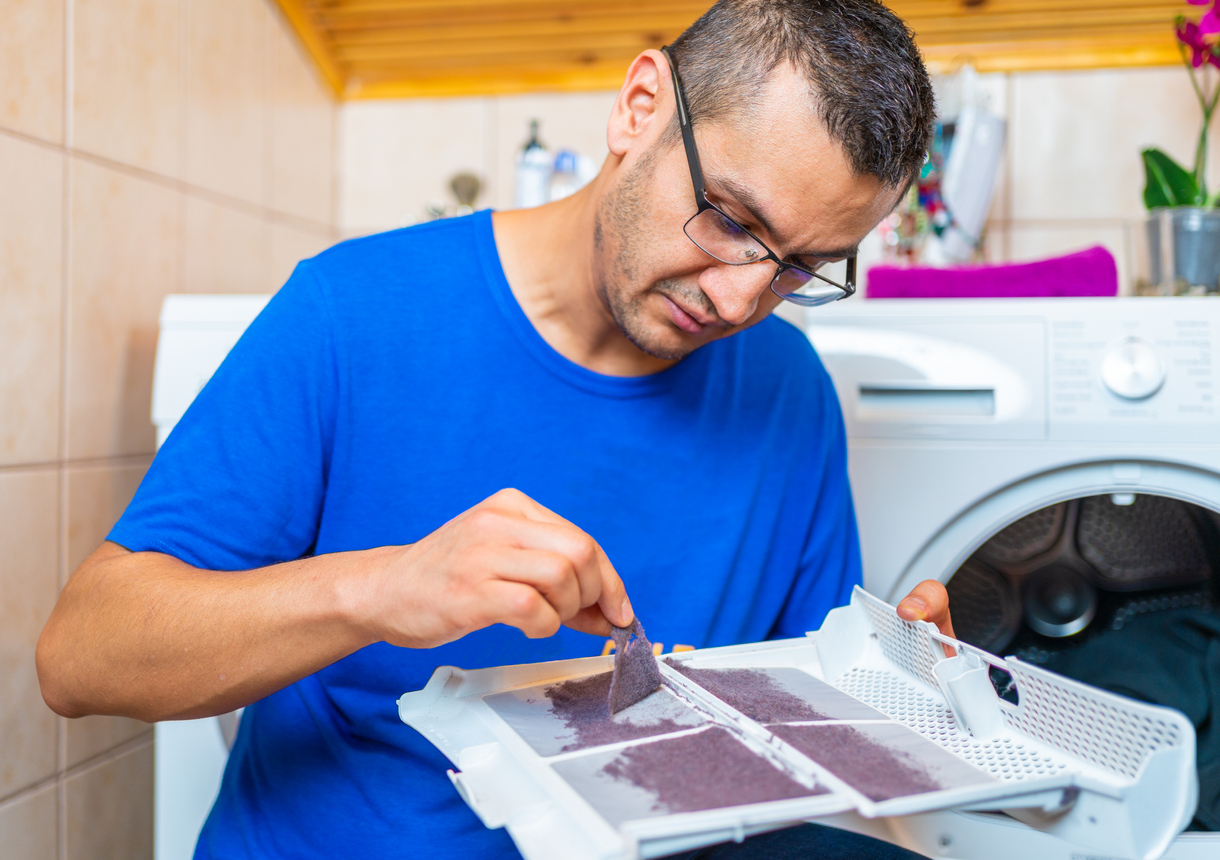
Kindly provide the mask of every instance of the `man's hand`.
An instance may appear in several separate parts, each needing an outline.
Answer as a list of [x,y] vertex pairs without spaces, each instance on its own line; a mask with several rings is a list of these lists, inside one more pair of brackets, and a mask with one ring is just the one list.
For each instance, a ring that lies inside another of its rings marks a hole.
[[943,634],[955,638],[950,615],[948,595],[944,586],[936,580],[925,580],[916,586],[896,607],[899,617],[909,621],[920,620],[934,623]]
[[622,581],[592,537],[518,492],[506,489],[463,513],[415,544],[324,554],[237,573],[197,569],[167,554],[133,551],[105,542],[76,570],[65,587],[39,641],[36,658],[44,699],[59,715],[73,717],[99,713],[129,716],[149,721],[210,716],[252,703],[379,640],[416,648],[434,647],[496,622],[516,626],[532,637],[550,636],[563,624],[598,635],[609,635],[611,623],[625,627],[634,618]]
[[627,626],[634,616],[621,579],[596,541],[576,526],[516,490],[503,490],[459,515],[413,545],[385,548],[384,563],[373,572],[366,604],[369,629],[376,639],[411,648],[435,647],[497,622],[517,627],[532,639],[553,635],[561,624],[602,637],[610,634],[610,625]]

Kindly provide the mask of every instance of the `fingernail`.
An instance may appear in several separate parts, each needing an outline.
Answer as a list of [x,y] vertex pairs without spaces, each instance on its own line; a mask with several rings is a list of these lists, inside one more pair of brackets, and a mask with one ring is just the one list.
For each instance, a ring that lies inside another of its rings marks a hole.
[[618,626],[624,627],[629,625],[634,617],[632,606],[628,598],[624,597],[621,607],[621,615],[620,619],[622,623]]
[[900,602],[900,608],[904,608],[914,613],[922,620],[926,617],[927,605],[923,599],[918,597],[909,597]]

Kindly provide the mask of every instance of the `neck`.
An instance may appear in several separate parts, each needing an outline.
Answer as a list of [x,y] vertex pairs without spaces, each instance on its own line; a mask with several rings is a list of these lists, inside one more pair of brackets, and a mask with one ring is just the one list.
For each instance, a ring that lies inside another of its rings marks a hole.
[[594,240],[597,209],[607,188],[607,169],[587,186],[572,196],[538,208],[493,213],[493,226],[498,252],[510,289],[532,325],[549,345],[567,359],[594,372],[614,376],[639,376],[661,371],[675,363],[645,354],[627,339],[606,306],[599,285],[599,255]]

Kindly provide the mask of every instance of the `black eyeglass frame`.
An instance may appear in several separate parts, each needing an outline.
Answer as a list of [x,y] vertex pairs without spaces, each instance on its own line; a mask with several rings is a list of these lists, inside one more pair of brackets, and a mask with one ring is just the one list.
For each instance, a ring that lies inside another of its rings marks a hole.
[[[836,301],[849,297],[856,292],[856,255],[847,257],[846,283],[841,284],[804,266],[786,262],[750,231],[708,199],[705,180],[693,135],[693,131],[680,78],[674,60],[667,47],[661,47],[661,51],[669,64],[674,87],[677,113],[693,187],[697,211],[685,224],[683,230],[691,242],[718,261],[735,266],[748,265],[769,261],[776,263],[778,268],[770,283],[770,289],[783,300],[806,306],[815,306],[827,303],[795,294],[785,294],[776,289],[777,280],[787,270],[794,269],[836,287],[844,293]],[[747,235],[765,251],[767,255],[746,261],[736,261],[724,260],[706,249],[691,237],[688,229],[690,224],[708,209],[712,209]]]

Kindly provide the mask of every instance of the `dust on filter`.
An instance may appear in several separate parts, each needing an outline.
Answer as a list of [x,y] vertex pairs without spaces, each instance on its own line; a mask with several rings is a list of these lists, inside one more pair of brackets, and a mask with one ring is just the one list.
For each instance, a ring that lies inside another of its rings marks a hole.
[[614,715],[641,701],[661,688],[662,680],[652,647],[639,620],[635,618],[628,627],[612,627],[612,634],[616,649],[613,674],[608,696],[609,712]]
[[773,733],[875,802],[940,790],[944,787],[922,764],[903,751],[891,748],[851,726],[839,724],[773,726],[767,726]]
[[806,787],[747,747],[722,728],[712,728],[687,735],[640,744],[624,750],[602,769],[610,777],[628,782],[649,792],[655,799],[654,808],[671,814],[812,796],[827,793],[822,787]]
[[575,733],[575,740],[562,748],[564,752],[658,735],[690,728],[690,723],[683,724],[665,716],[653,718],[642,706],[643,702],[612,715],[610,711],[611,671],[566,681],[546,687],[545,694],[549,699],[551,712],[564,721],[564,727]]
[[761,723],[824,720],[829,717],[803,699],[784,689],[764,671],[741,668],[700,669],[687,666],[680,661],[670,659],[665,662],[684,676],[751,719]]

